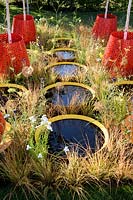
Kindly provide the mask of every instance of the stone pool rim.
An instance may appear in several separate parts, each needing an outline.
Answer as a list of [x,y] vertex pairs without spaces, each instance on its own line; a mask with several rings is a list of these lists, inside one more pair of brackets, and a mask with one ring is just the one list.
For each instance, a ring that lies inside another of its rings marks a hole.
[[113,83],[113,86],[117,86],[126,85],[133,85],[133,80],[125,80],[121,81]]
[[52,42],[57,42],[61,40],[63,40],[68,41],[66,40],[70,41],[73,40],[71,41],[75,41],[75,39],[74,38],[66,37],[54,37],[56,38],[52,38],[48,40]]
[[70,47],[64,47],[60,48],[55,48],[50,50],[51,53],[54,53],[58,51],[67,51],[78,52],[78,50]]
[[1,83],[0,86],[0,88],[8,87],[6,88],[10,87],[8,88],[16,88],[22,90],[23,92],[27,92],[28,91],[27,88],[26,88],[22,85],[15,84],[11,83]]
[[49,39],[52,41],[53,39],[53,41],[64,40],[74,40],[74,38],[68,37],[57,37]]

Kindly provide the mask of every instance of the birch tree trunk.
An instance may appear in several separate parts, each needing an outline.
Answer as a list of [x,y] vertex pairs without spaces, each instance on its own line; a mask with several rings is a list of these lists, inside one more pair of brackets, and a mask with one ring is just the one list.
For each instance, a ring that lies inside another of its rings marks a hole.
[[26,11],[25,4],[25,0],[21,0],[23,1],[23,11],[24,21],[26,21]]
[[10,17],[9,6],[9,2],[10,1],[6,0],[6,15],[7,27],[8,39],[8,43],[11,44],[12,42],[11,34],[10,23]]
[[127,38],[128,29],[129,27],[130,15],[132,3],[132,0],[129,0],[127,12],[126,23],[125,22],[124,36],[124,40],[128,39]]
[[28,15],[29,13],[29,1],[27,0],[26,1],[27,13]]
[[109,0],[107,0],[105,9],[105,13],[104,18],[106,19],[107,18],[108,8],[109,4]]

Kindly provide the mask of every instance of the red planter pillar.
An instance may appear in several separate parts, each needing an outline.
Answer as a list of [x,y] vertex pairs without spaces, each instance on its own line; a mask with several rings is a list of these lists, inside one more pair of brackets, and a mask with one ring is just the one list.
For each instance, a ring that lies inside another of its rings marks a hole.
[[94,38],[99,39],[97,38],[102,39],[108,39],[110,35],[113,31],[117,31],[117,16],[111,14],[107,14],[107,18],[104,18],[104,14],[98,14],[95,21],[92,29],[92,33],[94,37]]
[[1,66],[0,67],[0,72],[3,73],[7,73],[7,77],[9,75],[10,67],[14,69],[14,72],[11,73],[15,74],[13,73],[17,74],[21,72],[23,67],[26,66],[30,66],[30,64],[28,56],[24,42],[21,36],[17,34],[13,33],[12,35],[11,33],[12,38],[12,42],[10,45],[8,42],[8,35],[6,34],[0,34],[0,45],[1,49],[0,50],[4,49],[3,53],[1,52],[0,52],[2,55],[2,60],[0,62]]
[[6,78],[7,74],[8,76],[9,70],[9,58],[7,50],[4,46],[3,43],[0,42],[0,79],[2,79]]
[[26,15],[26,19],[24,22],[24,16],[23,14],[19,14],[13,17],[12,32],[15,33],[20,34],[24,39],[25,44],[29,44],[31,42],[36,40],[36,29],[33,16],[31,15]]
[[4,133],[6,122],[4,118],[2,113],[0,111],[0,143],[2,139],[2,136]]
[[113,75],[114,77],[118,75],[124,76],[128,76],[133,75],[133,32],[128,32],[128,35],[127,40],[124,40],[124,32],[122,31],[118,31],[120,32],[114,32],[111,34],[104,53],[103,60],[103,64],[110,72],[112,77]]

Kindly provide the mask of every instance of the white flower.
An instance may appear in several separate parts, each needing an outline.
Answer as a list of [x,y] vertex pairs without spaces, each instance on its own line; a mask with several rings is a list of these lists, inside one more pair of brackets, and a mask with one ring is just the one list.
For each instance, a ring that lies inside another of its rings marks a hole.
[[29,118],[31,122],[32,123],[36,122],[36,117],[34,116],[33,116],[29,117]]
[[63,150],[65,151],[65,153],[69,152],[69,150],[68,146],[65,146]]
[[48,121],[47,125],[47,129],[51,131],[53,131],[51,124],[52,124],[52,123]]
[[42,121],[44,125],[45,124],[48,122],[48,117],[47,119],[46,115],[42,115],[41,119],[41,123]]
[[5,119],[10,117],[10,114],[5,114],[4,116],[4,120]]
[[32,147],[29,145],[27,145],[26,148],[27,151],[31,149]]
[[47,126],[47,128],[48,130],[53,131],[52,127],[49,123]]
[[47,119],[46,115],[42,115],[41,120],[40,126],[43,125],[47,125],[48,121],[48,117]]
[[96,58],[96,61],[99,62],[101,61],[101,58]]
[[39,126],[46,125],[46,122],[45,121],[41,121]]
[[48,120],[47,126],[51,126],[52,123],[49,121]]
[[42,158],[43,157],[41,153],[39,153],[38,156],[38,158]]
[[47,115],[42,115],[40,124],[37,126],[35,127],[37,128],[44,125],[48,130],[53,131],[51,124],[51,122],[49,122],[47,117],[45,116]]
[[43,121],[43,119],[40,123],[40,127],[42,125],[47,125],[48,123],[48,121]]

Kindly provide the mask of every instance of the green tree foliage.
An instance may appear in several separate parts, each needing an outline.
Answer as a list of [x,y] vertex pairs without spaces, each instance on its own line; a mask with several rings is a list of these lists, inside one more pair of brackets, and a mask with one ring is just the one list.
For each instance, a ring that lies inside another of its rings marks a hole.
[[[39,6],[52,8],[53,4],[56,7],[59,5],[57,4],[61,4],[62,9],[66,8],[67,9],[74,9],[74,8],[87,10],[94,11],[94,10],[97,11],[105,8],[106,2],[106,0],[67,0],[63,1],[59,0],[31,0],[31,3],[38,4]],[[121,10],[123,11],[127,9],[128,4],[128,0],[110,0],[109,6],[110,10]]]
[[[124,10],[122,11],[127,10],[128,2],[128,0],[118,0],[120,1],[114,0],[110,0],[109,4],[109,8],[112,10]],[[101,7],[105,7],[106,1],[107,0],[104,0],[103,2],[102,0]]]
[[[45,9],[49,9],[51,10],[56,8],[57,9],[59,8],[63,10],[64,9],[70,9],[68,10],[79,9],[89,11],[98,11],[105,8],[106,2],[106,0],[29,0],[29,3],[35,7],[39,9],[37,10]],[[128,0],[110,0],[109,6],[109,10],[126,11],[127,9],[128,4]],[[22,2],[22,0],[9,0],[10,3],[14,2],[14,3],[18,4]],[[4,0],[0,0],[0,4],[3,4]]]

